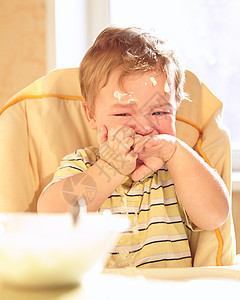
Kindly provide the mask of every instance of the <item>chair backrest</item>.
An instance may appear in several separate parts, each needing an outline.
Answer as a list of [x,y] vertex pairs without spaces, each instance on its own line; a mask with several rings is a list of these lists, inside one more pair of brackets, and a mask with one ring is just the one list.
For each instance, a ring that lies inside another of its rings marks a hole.
[[[0,168],[1,172],[0,183],[0,212],[36,211],[37,200],[43,188],[51,181],[53,174],[58,166],[62,157],[80,148],[97,144],[95,131],[89,128],[82,110],[82,99],[78,79],[78,68],[54,70],[30,85],[11,98],[0,112]],[[221,118],[222,104],[192,72],[186,70],[186,79],[185,90],[189,95],[190,101],[184,101],[177,112],[177,136],[193,148],[204,152],[211,164],[220,174],[231,192],[231,154],[228,132],[224,127]],[[232,239],[226,246],[230,249],[233,243]],[[230,222],[227,231],[232,230]],[[230,261],[228,256],[225,261]],[[198,242],[194,242],[194,248]]]

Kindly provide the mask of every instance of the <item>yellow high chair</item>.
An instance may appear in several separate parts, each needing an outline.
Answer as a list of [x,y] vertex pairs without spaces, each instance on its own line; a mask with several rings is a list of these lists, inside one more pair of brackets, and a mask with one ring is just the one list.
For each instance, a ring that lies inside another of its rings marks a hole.
[[[64,156],[80,148],[97,144],[95,131],[89,129],[82,110],[82,99],[78,79],[78,67],[73,69],[55,70],[33,83],[14,96],[0,111],[0,168],[1,172],[0,181],[0,212],[35,212],[37,200],[44,187],[51,181],[53,174]],[[186,80],[185,89],[192,101],[183,101],[177,113],[177,136],[198,152],[221,176],[225,182],[231,195],[231,153],[228,133],[224,127],[221,118],[222,104],[192,72],[186,70]],[[225,224],[215,231],[205,231],[198,233],[193,233],[190,241],[192,254],[194,258],[194,266],[200,266],[233,265],[235,257],[235,238],[231,214]]]

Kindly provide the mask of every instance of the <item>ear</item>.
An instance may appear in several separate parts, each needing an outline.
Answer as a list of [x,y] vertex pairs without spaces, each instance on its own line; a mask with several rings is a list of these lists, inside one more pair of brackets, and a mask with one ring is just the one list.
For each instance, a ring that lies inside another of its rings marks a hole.
[[83,103],[82,106],[83,106],[83,110],[87,119],[89,126],[92,129],[97,129],[97,127],[95,119],[91,112],[89,110],[85,103]]

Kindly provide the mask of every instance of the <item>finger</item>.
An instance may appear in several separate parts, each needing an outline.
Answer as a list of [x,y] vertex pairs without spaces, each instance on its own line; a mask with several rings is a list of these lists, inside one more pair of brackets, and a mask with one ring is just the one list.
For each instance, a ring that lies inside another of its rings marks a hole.
[[116,132],[115,137],[114,137],[116,141],[120,142],[126,138],[130,137],[134,137],[135,136],[135,132],[133,128],[125,126],[122,127]]
[[154,129],[152,133],[149,135],[152,136],[159,135],[159,132],[158,131]]
[[109,141],[113,141],[117,132],[122,128],[120,127],[116,127],[118,128],[112,127],[108,129],[108,139]]
[[146,176],[150,174],[152,171],[152,169],[151,169],[144,164],[143,164],[133,172],[131,176],[133,181],[138,181],[142,179]]
[[153,136],[146,142],[144,146],[146,147],[144,148],[150,148],[156,146],[160,144],[162,140],[160,136],[161,135],[157,135]]
[[138,156],[138,154],[136,152],[132,151],[131,151],[126,155],[125,160],[126,162],[131,163],[137,160]]
[[142,150],[146,143],[151,137],[149,136],[143,136],[137,135],[135,136],[134,151],[138,153]]
[[[115,139],[118,141],[122,140],[123,138],[127,136],[131,136],[131,134],[127,135],[128,128],[130,131],[130,127],[123,126],[119,126],[117,127],[112,127],[108,128],[108,139],[109,141],[113,141]],[[131,130],[133,130],[132,127]]]
[[133,144],[132,139],[132,138],[135,134],[135,130],[129,127],[123,126],[116,129],[117,128],[114,128],[110,129],[110,133],[109,136],[112,136],[109,139],[114,151],[120,151],[120,153],[125,153],[129,152],[130,149]]
[[134,138],[132,137],[126,137],[128,138],[124,138],[119,144],[118,152],[119,151],[121,153],[125,153],[129,152],[134,144]]
[[97,141],[100,146],[107,141],[108,137],[108,131],[106,126],[104,124],[100,129],[100,130],[97,135]]

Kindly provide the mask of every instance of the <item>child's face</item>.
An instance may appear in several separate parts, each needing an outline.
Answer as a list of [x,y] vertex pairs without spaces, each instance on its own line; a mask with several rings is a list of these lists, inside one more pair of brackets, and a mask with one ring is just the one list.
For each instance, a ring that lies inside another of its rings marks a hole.
[[123,126],[128,126],[133,128],[137,134],[143,135],[154,134],[166,134],[175,135],[175,110],[176,106],[175,95],[174,82],[166,82],[166,78],[164,74],[151,71],[140,75],[136,74],[126,76],[123,80],[124,91],[119,88],[118,81],[120,72],[117,70],[111,74],[107,83],[95,98],[94,109],[94,116],[90,120],[90,127],[99,130],[104,124],[108,129]]

